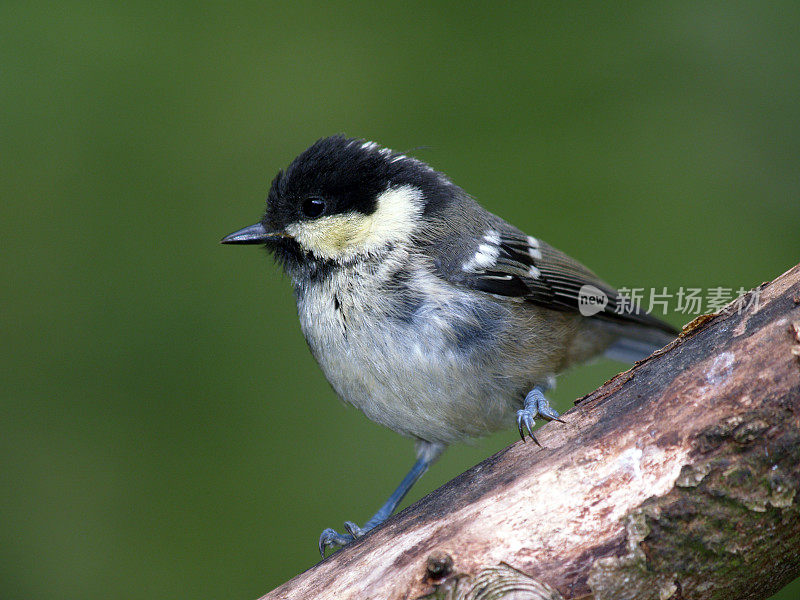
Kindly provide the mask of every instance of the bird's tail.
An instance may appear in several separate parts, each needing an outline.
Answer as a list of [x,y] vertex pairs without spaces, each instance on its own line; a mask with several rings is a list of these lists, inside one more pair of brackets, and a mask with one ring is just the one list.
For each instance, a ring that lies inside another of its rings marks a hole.
[[678,331],[671,328],[668,332],[665,327],[657,329],[644,326],[627,325],[620,329],[620,335],[606,349],[603,355],[614,360],[629,363],[642,360],[657,350],[668,344],[677,337]]

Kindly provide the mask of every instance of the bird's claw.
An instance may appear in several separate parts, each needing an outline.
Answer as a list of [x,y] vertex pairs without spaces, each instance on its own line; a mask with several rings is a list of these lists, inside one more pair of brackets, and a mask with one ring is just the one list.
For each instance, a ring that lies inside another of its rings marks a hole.
[[544,395],[541,387],[537,386],[526,395],[524,402],[524,408],[517,412],[517,422],[520,435],[524,443],[526,430],[530,437],[537,445],[541,445],[531,431],[535,425],[535,419],[539,417],[549,421],[554,420],[563,423],[558,412],[552,408]]
[[529,436],[537,445],[541,446],[537,439],[533,434],[532,430],[535,425],[535,414],[530,409],[520,409],[517,413],[517,422],[520,435],[523,442],[526,441],[525,435],[526,431]]
[[349,535],[355,539],[360,537],[364,535],[365,531],[355,523],[351,521],[345,521],[344,526]]
[[367,530],[361,528],[355,523],[351,521],[346,521],[343,525],[348,534],[342,534],[331,528],[325,529],[320,536],[318,546],[321,556],[325,558],[325,551],[329,548],[340,548],[352,542],[356,539],[363,536]]
[[354,540],[354,536],[346,534],[341,534],[331,528],[326,528],[321,534],[319,538],[318,546],[320,554],[324,559],[325,555],[325,551],[329,548],[339,548],[348,544]]

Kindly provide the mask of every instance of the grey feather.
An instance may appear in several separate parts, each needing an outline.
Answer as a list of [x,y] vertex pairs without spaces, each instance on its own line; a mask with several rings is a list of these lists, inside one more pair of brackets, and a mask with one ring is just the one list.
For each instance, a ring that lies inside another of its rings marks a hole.
[[[427,247],[438,258],[439,272],[448,281],[492,294],[523,299],[527,302],[552,310],[578,312],[580,291],[585,286],[592,286],[607,295],[608,303],[594,318],[630,323],[661,330],[673,336],[678,334],[672,326],[649,315],[580,263],[547,243],[527,235],[493,214],[489,213],[469,198],[464,198],[461,203],[452,205],[461,210],[451,210],[440,218],[436,232],[452,235],[455,239],[452,244],[441,244],[441,238]],[[497,258],[489,265],[468,269],[464,268],[482,244],[490,245],[487,236],[496,235]],[[466,214],[484,215],[484,220],[477,232],[473,231],[469,242],[465,243],[465,230],[475,222],[460,223]],[[449,260],[442,260],[443,253],[450,253]],[[460,251],[454,254],[453,247],[458,247]],[[443,220],[450,221],[445,227]]]

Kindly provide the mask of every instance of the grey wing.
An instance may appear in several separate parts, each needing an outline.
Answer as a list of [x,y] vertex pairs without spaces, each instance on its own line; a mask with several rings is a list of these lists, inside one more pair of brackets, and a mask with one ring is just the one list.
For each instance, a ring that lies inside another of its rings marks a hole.
[[460,253],[462,260],[460,264],[450,261],[442,275],[451,282],[495,295],[513,298],[552,310],[582,313],[586,315],[596,309],[592,317],[619,323],[635,324],[676,335],[677,331],[670,325],[648,314],[581,264],[564,253],[541,241],[498,219]]

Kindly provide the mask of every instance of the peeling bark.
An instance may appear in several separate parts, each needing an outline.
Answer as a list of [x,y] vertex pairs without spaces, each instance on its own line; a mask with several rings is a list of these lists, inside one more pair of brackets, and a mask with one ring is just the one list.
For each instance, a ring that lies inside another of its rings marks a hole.
[[355,542],[261,599],[423,598],[449,600],[561,600],[587,598],[599,600],[715,598],[766,599],[800,573],[800,265],[760,289],[759,304],[737,312],[737,305],[690,323],[676,341],[577,402],[577,407],[536,433],[544,447],[518,442],[474,467]]

